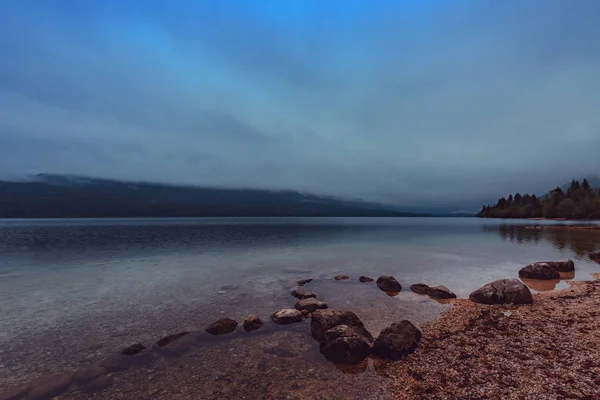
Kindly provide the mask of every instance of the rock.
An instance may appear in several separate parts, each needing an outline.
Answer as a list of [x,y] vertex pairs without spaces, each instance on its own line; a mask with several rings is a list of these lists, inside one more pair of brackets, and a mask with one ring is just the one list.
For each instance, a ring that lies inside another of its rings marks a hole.
[[205,330],[206,332],[214,335],[218,335],[227,334],[233,332],[237,328],[238,322],[229,318],[223,318],[209,325]]
[[308,283],[312,281],[314,279],[310,278],[308,279],[302,279],[297,281],[297,285],[299,286],[303,286]]
[[50,399],[64,392],[68,388],[72,381],[74,375],[66,374],[55,374],[53,375],[44,376],[31,382],[31,389],[26,398],[28,400],[45,400]]
[[291,293],[292,296],[297,298],[300,299],[315,298],[317,297],[316,294],[308,292],[306,292],[298,290],[293,290]]
[[356,328],[359,334],[372,340],[372,336],[365,328],[361,320],[353,312],[349,311],[326,309],[319,309],[312,314],[311,323],[311,334],[313,338],[320,342],[324,342],[326,339],[326,332],[331,329],[339,325],[346,325],[350,327]]
[[373,348],[373,353],[382,358],[393,360],[397,360],[415,351],[421,339],[421,334],[420,330],[407,320],[400,321],[402,322],[392,324],[391,326],[382,330],[379,336],[375,341]]
[[302,312],[298,310],[294,309],[283,309],[278,311],[271,315],[270,319],[275,323],[281,325],[285,325],[294,323],[302,321]]
[[121,351],[121,354],[128,355],[135,355],[139,353],[145,349],[145,348],[146,347],[139,343],[136,343],[126,348]]
[[529,288],[520,281],[516,279],[506,279],[502,280],[498,280],[487,284],[471,293],[469,297],[473,302],[484,304],[531,304],[533,299]]
[[373,279],[368,277],[362,276],[358,278],[361,283],[373,282],[375,280]]
[[372,335],[365,336],[363,330],[356,327],[345,325],[338,325],[325,332],[325,341],[320,343],[320,351],[328,361],[355,364],[363,360],[370,354],[373,343]]
[[31,389],[31,384],[25,384],[15,387],[13,387],[7,390],[0,393],[0,400],[20,400],[24,398]]
[[398,281],[392,276],[382,276],[377,279],[377,286],[382,290],[386,292],[400,292],[402,288],[402,287]]
[[349,277],[345,275],[338,275],[333,278],[336,280],[345,280],[349,279]]
[[254,315],[249,315],[244,322],[243,325],[244,330],[247,332],[253,331],[259,329],[263,324],[263,322],[258,316]]
[[74,374],[73,380],[78,383],[87,383],[92,381],[98,377],[106,374],[107,370],[105,367],[95,366],[89,366],[80,369]]
[[157,341],[157,345],[160,347],[163,347],[184,336],[190,333],[186,331],[185,331],[183,332],[182,332],[164,337]]
[[303,299],[298,301],[295,306],[296,309],[301,311],[305,310],[311,313],[317,310],[318,309],[324,309],[328,308],[327,304],[318,300],[314,298],[306,298],[308,299]]
[[420,295],[426,295],[429,293],[430,287],[427,285],[422,283],[418,283],[410,286],[411,291],[412,291]]
[[428,292],[427,294],[431,297],[432,297],[436,299],[451,299],[456,298],[456,295],[446,287],[442,285],[439,286],[431,287],[430,287]]
[[106,358],[100,362],[99,366],[105,368],[109,372],[113,372],[124,371],[132,365],[131,360],[138,358],[120,354],[116,354]]
[[547,263],[539,262],[532,264],[528,265],[519,271],[519,277],[523,278],[545,280],[560,279],[560,273],[553,267]]
[[591,253],[590,252],[589,257],[590,259],[596,261],[600,261],[600,251],[596,251]]
[[83,391],[88,393],[92,393],[99,392],[111,386],[112,382],[112,378],[104,375],[98,377],[93,380],[88,384],[84,386]]
[[543,262],[544,264],[548,264],[559,272],[572,272],[575,270],[575,266],[573,261],[571,260],[562,260],[560,261],[551,261]]

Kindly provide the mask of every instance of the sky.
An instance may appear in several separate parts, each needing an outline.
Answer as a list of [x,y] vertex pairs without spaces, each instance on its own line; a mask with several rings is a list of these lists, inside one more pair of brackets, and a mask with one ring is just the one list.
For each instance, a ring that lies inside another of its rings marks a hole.
[[0,175],[17,177],[40,172],[230,187],[281,188],[410,205],[481,204],[512,192],[542,193],[575,177],[600,173],[600,0],[327,0],[177,0],[5,0],[0,2]]

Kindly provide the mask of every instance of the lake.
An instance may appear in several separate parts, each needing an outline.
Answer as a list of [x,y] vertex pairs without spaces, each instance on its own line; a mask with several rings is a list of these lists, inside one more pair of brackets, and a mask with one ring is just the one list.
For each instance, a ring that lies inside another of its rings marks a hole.
[[[332,308],[354,310],[374,336],[387,325],[405,318],[420,326],[450,306],[411,292],[408,287],[413,283],[444,284],[462,298],[484,284],[497,279],[518,277],[518,270],[531,262],[572,258],[576,263],[575,279],[590,279],[593,272],[600,272],[600,266],[587,258],[588,252],[600,249],[600,233],[596,231],[531,230],[513,229],[514,225],[529,224],[533,221],[508,221],[459,218],[203,218],[189,219],[46,220],[0,220],[0,389],[46,373],[70,371],[95,362],[135,342],[152,342],[164,336],[186,330],[198,331],[219,318],[230,317],[241,323],[248,314],[257,314],[267,321],[270,314],[282,308],[292,308],[296,300],[289,295],[299,278],[315,278],[304,289],[314,292]],[[150,367],[122,372],[98,398],[120,398],[147,398],[150,391],[158,398],[223,398],[256,391],[267,398],[322,392],[326,398],[360,398],[364,390],[375,390],[374,398],[386,398],[382,390],[384,378],[372,364],[360,373],[349,374],[322,360],[316,343],[310,338],[308,321],[285,329],[266,325],[262,333],[237,332],[228,337],[202,339],[202,350],[153,361]],[[387,296],[372,283],[359,283],[359,275],[375,278],[383,274],[396,276],[404,290],[396,297]],[[298,379],[303,382],[293,389],[277,387],[281,380]],[[190,388],[182,386],[173,390],[174,376],[195,382]],[[346,282],[331,279],[338,273],[350,276]],[[67,398],[89,398],[75,392]],[[148,375],[170,377],[147,380]]]

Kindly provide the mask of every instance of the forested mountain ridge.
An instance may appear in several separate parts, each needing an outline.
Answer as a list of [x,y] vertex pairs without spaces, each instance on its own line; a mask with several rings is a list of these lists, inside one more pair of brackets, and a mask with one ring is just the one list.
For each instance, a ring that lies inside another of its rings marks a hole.
[[508,198],[501,197],[495,205],[484,206],[476,217],[485,218],[554,218],[577,219],[600,219],[600,189],[592,187],[586,178],[581,183],[574,179],[566,189],[557,187],[541,198],[534,195],[516,193],[513,197],[512,193]]

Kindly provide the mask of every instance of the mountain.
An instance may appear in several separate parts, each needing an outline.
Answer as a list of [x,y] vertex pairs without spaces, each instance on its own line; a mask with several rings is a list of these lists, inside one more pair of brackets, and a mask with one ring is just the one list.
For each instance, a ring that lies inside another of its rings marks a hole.
[[0,218],[70,218],[163,217],[255,216],[342,216],[385,217],[430,216],[426,213],[412,213],[388,208],[384,205],[303,193],[287,190],[236,189],[201,187],[115,180],[66,175],[39,174],[25,181],[0,181]]

